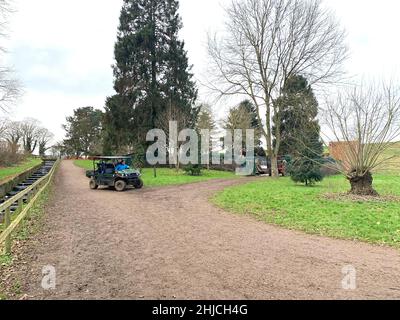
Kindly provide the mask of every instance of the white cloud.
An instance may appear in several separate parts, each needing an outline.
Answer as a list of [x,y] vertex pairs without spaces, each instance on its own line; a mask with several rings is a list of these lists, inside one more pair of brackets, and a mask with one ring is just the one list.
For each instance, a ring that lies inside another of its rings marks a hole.
[[398,58],[400,51],[400,42],[397,41],[400,24],[398,17],[400,10],[400,2],[396,0],[380,0],[379,2],[372,0],[325,0],[326,5],[333,9],[347,31],[348,35],[348,42],[350,47],[351,57],[347,64],[347,69],[350,73],[358,75],[369,74],[373,76],[391,76],[400,71],[400,61]]
[[51,131],[56,135],[56,138],[60,139],[65,135],[61,125],[66,122],[65,121],[66,116],[72,115],[73,109],[86,106],[102,106],[104,102],[104,97],[100,95],[96,96],[66,95],[61,92],[52,92],[50,91],[45,93],[38,91],[32,91],[27,89],[18,107],[11,115],[13,119],[35,118],[39,120]]
[[113,62],[113,50],[122,0],[87,0],[83,1],[75,0],[34,0],[14,0],[14,6],[16,10],[11,19],[9,27],[10,32],[8,44],[9,52],[8,61],[12,63],[24,86],[25,94],[10,116],[16,119],[21,119],[25,117],[35,117],[56,134],[56,139],[61,139],[64,134],[61,126],[65,121],[65,117],[71,114],[75,108],[91,105],[100,108],[104,105],[105,97],[113,94],[112,71],[111,66]]

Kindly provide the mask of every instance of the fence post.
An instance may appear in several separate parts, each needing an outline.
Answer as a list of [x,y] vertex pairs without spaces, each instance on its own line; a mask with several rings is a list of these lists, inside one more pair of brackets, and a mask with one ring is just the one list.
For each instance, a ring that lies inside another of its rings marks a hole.
[[20,198],[18,201],[18,215],[23,209],[23,198]]
[[[55,166],[59,163],[56,162],[51,170],[44,179],[39,181],[37,184],[32,187],[28,193],[25,189],[24,194],[19,196],[19,199],[11,204],[1,205],[5,213],[4,220],[4,230],[8,230],[12,225],[11,220],[11,211],[10,207],[17,201],[17,207],[15,212],[14,212],[16,220],[15,219],[12,231],[7,231],[8,236],[2,236],[3,232],[0,232],[1,244],[4,243],[4,250],[5,254],[11,254],[12,248],[12,233],[19,224],[26,216],[29,211],[30,207],[29,205],[39,192],[43,192],[43,187],[48,183],[49,183],[55,171]],[[24,209],[25,201],[29,208]],[[8,209],[4,207],[8,205]],[[23,212],[23,216],[19,215]]]
[[[5,230],[10,226],[11,222],[11,214],[10,209],[9,207],[5,209]],[[7,255],[11,253],[11,235],[9,235],[5,240],[5,254]]]

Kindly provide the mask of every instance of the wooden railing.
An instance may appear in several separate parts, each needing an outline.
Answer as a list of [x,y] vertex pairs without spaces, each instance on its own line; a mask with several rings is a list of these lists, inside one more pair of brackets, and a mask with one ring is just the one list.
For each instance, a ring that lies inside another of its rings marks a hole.
[[[32,185],[0,205],[0,212],[5,211],[4,220],[4,230],[0,234],[0,248],[4,245],[4,254],[11,254],[12,242],[12,235],[13,233],[28,214],[35,202],[51,182],[60,160],[57,160],[48,174],[38,180]],[[12,220],[10,207],[15,203],[19,204],[13,214],[14,220]],[[26,198],[26,203],[24,203],[24,198]]]

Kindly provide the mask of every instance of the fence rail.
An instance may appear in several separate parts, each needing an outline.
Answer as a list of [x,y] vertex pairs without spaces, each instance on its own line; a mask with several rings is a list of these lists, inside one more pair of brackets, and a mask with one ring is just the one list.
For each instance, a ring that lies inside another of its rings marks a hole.
[[[29,187],[19,193],[2,204],[0,206],[0,212],[5,212],[4,219],[4,230],[0,234],[0,248],[4,247],[4,254],[11,254],[12,242],[12,233],[17,229],[19,225],[24,219],[26,217],[38,198],[51,182],[55,171],[59,164],[60,160],[57,160],[47,175],[41,178]],[[17,203],[17,207],[13,214],[16,218],[12,220],[10,207]]]

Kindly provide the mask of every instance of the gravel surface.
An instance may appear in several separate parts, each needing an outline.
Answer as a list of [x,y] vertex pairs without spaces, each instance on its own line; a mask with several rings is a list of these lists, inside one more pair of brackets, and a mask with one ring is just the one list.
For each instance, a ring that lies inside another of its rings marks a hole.
[[[243,182],[243,180],[211,181],[181,186],[127,191],[123,193],[107,190],[90,191],[82,169],[75,167],[71,161],[63,161],[57,174],[54,188],[55,194],[47,210],[43,229],[23,251],[24,263],[19,266],[15,272],[21,280],[22,291],[27,299],[358,299],[396,299],[400,298],[400,256],[398,250],[349,241],[338,240],[308,235],[267,225],[250,217],[237,216],[218,209],[207,201],[214,193],[228,186]],[[55,266],[57,274],[57,285],[54,291],[46,291],[41,288],[42,268],[48,265]],[[342,289],[343,267],[353,265],[357,272],[357,290],[346,290]]]

